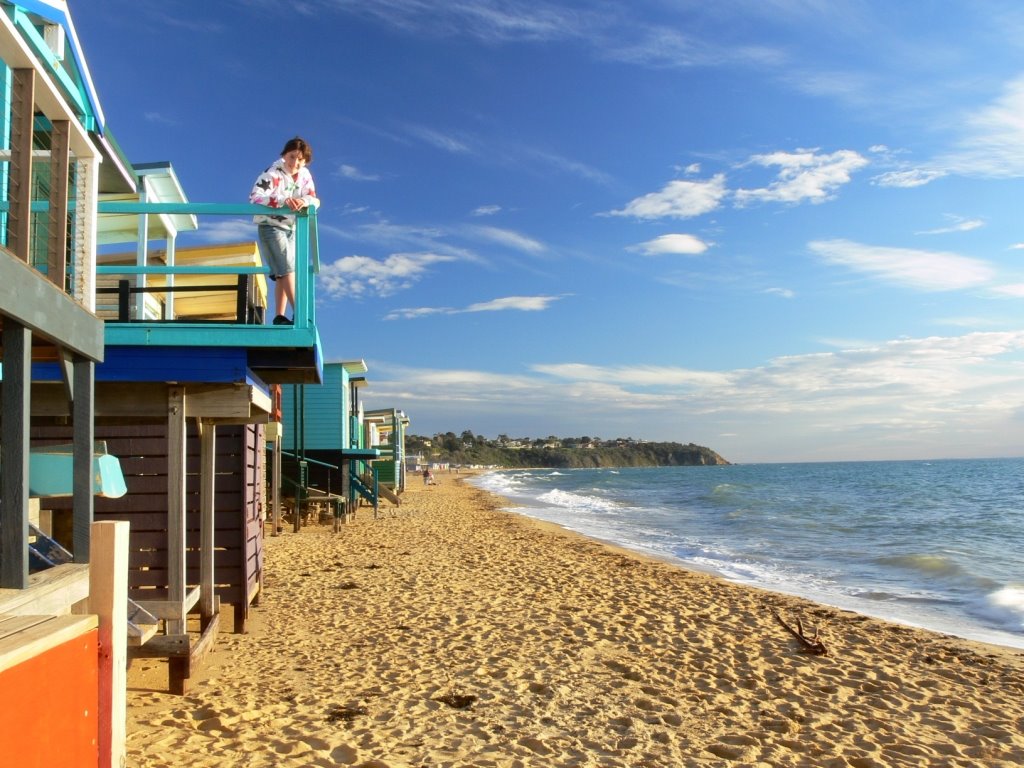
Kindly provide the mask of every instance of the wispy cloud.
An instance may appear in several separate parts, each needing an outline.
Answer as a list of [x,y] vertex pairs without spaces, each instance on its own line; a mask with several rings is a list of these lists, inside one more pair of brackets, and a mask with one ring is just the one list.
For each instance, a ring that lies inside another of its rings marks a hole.
[[348,180],[359,181],[380,181],[379,175],[364,173],[354,166],[347,164],[342,164],[337,171],[337,175]]
[[610,215],[650,219],[671,218],[686,219],[706,214],[718,208],[727,194],[724,174],[718,174],[705,181],[674,180],[665,185],[660,191],[644,195],[629,202],[623,209],[611,211]]
[[852,173],[868,165],[868,160],[857,152],[850,150],[841,150],[828,154],[822,154],[814,149],[802,149],[795,152],[776,152],[753,156],[747,163],[770,168],[778,168],[777,179],[766,187],[755,189],[738,189],[735,193],[735,200],[740,206],[753,202],[772,202],[795,203],[806,201],[818,203],[831,199],[837,189],[851,181]]
[[1018,283],[1016,284],[1008,284],[995,286],[991,289],[993,293],[999,296],[1014,298],[1024,298],[1024,283]]
[[474,152],[465,136],[451,133],[446,133],[430,127],[419,125],[409,125],[406,129],[410,135],[431,146],[452,154],[470,154]]
[[872,178],[872,183],[878,186],[898,188],[913,188],[923,186],[947,175],[946,171],[924,168],[916,168],[886,172]]
[[173,126],[178,124],[178,120],[163,113],[152,111],[147,111],[143,113],[143,117],[146,122],[166,126]]
[[834,240],[811,241],[808,245],[810,251],[826,262],[843,266],[855,271],[876,277],[884,281],[908,286],[927,291],[946,291],[975,287],[991,281],[994,273],[990,265],[983,261],[946,252],[875,246],[838,239]]
[[478,302],[461,309],[444,307],[429,307],[396,309],[390,312],[384,317],[388,320],[401,319],[413,319],[429,315],[444,314],[458,314],[482,312],[517,311],[542,311],[547,309],[551,304],[565,296],[545,296],[516,296],[504,297],[485,302]]
[[472,215],[478,217],[495,215],[501,211],[502,207],[498,205],[481,205],[472,211]]
[[[746,440],[752,439],[747,427],[754,418],[764,429],[765,458],[779,460],[778,432],[784,431],[794,439],[820,443],[821,433],[848,439],[868,429],[876,442],[890,429],[897,429],[902,439],[929,445],[936,435],[972,435],[985,425],[1001,422],[1024,406],[1024,370],[1017,361],[1024,348],[1024,331],[972,333],[960,336],[901,339],[825,352],[777,357],[758,367],[715,371],[666,366],[599,366],[577,363],[533,365],[527,373],[494,373],[468,370],[452,371],[395,368],[375,363],[373,397],[385,402],[399,399],[422,411],[464,414],[478,405],[499,406],[508,424],[517,424],[539,410],[546,414],[573,413],[590,426],[589,434],[607,424],[629,424],[666,437],[702,421],[718,436],[725,425],[743,425],[743,430],[732,429]],[[990,450],[1004,451],[1010,448],[988,444]],[[512,429],[499,422],[497,432]]]
[[534,254],[540,253],[546,250],[546,246],[538,240],[508,229],[486,226],[474,226],[467,230],[473,235],[525,253]]
[[779,287],[771,287],[762,291],[766,294],[778,296],[785,299],[791,299],[795,297],[795,292],[791,289]]
[[381,260],[355,255],[341,258],[321,268],[318,281],[327,296],[333,298],[353,297],[357,298],[377,296],[384,297],[409,288],[425,276],[431,266],[456,260],[453,256],[433,253],[398,253]]
[[677,234],[665,234],[654,239],[629,248],[630,251],[637,252],[650,256],[667,255],[698,255],[705,252],[710,245],[693,234],[675,233]]
[[937,165],[954,173],[973,176],[990,177],[1017,177],[1024,174],[1024,75],[1006,83],[1001,96],[963,119],[964,133],[953,151],[936,160]]
[[343,239],[357,240],[364,243],[372,243],[383,248],[392,249],[404,252],[413,251],[441,254],[463,261],[478,262],[482,259],[472,249],[451,243],[452,232],[442,227],[398,224],[387,220],[379,220],[362,224],[355,228],[341,229],[321,225],[321,229],[329,231]]
[[934,235],[967,232],[983,227],[985,224],[984,220],[978,219],[967,219],[963,217],[951,214],[946,214],[946,218],[954,222],[948,226],[918,232],[917,234],[926,235]]

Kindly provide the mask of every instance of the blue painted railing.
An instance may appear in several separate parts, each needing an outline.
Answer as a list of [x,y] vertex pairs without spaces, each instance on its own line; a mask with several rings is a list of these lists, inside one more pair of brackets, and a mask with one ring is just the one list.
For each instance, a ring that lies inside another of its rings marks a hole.
[[[118,215],[147,216],[172,215],[249,217],[260,214],[290,216],[295,219],[295,258],[296,262],[294,324],[274,326],[212,323],[200,319],[175,322],[136,320],[130,322],[108,321],[106,327],[106,343],[118,345],[206,346],[291,347],[320,347],[315,321],[315,281],[320,270],[316,210],[311,208],[296,212],[250,204],[184,203],[151,203],[108,201],[99,203],[98,212],[101,218]],[[166,276],[168,283],[173,282],[173,276],[202,275],[239,277],[269,272],[265,266],[141,265],[97,265],[97,274],[104,276]],[[202,326],[202,338],[197,340],[196,329]],[[147,260],[147,248],[142,248],[142,259]],[[252,239],[256,239],[256,226],[252,225]]]

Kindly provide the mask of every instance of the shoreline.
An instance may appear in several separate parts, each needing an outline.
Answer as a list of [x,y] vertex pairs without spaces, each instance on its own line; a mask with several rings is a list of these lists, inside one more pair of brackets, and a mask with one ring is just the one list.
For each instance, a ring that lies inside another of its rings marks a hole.
[[[684,569],[708,574],[729,583],[802,599],[827,607],[934,633],[954,636],[965,641],[1024,652],[1024,635],[1014,631],[984,625],[969,615],[960,616],[926,609],[914,614],[913,606],[895,604],[890,606],[836,592],[818,591],[806,588],[794,582],[762,583],[749,579],[735,578],[711,565],[688,561],[682,557],[645,549],[640,543],[634,546],[603,537],[600,533],[586,530],[586,526],[574,527],[572,523],[559,520],[565,511],[563,507],[525,494],[515,499],[503,495],[502,489],[473,484],[506,501],[505,509],[531,519],[543,520],[567,531],[640,556],[652,558]],[[508,470],[490,468],[477,471],[476,476],[480,479],[489,474],[520,470]],[[538,468],[545,473],[551,468]]]
[[[356,766],[360,768],[614,766],[625,768],[718,765],[825,766],[1009,766],[1024,763],[1024,652],[942,635],[731,582],[584,536],[555,524],[502,510],[504,499],[465,482],[471,475],[439,475],[437,486],[409,488],[397,515],[377,520],[365,509],[337,535],[326,525],[267,539],[266,586],[248,635],[222,634],[188,696],[164,694],[161,661],[135,662],[129,674],[129,764],[136,766]],[[791,623],[800,618],[808,635],[819,629],[829,655],[811,656],[772,618],[772,608]]]
[[[743,589],[749,589],[771,596],[790,598],[843,614],[850,614],[956,641],[980,653],[1007,654],[1024,658],[1024,646],[963,636],[950,631],[935,629],[897,618],[882,616],[827,602],[826,598],[780,590],[731,579],[710,567],[706,567],[670,556],[640,550],[570,528],[560,523],[529,515],[515,510],[524,507],[496,492],[473,485],[473,487],[498,500],[501,511],[519,518],[526,524],[532,524],[549,532],[590,541],[622,555],[704,576]],[[477,475],[497,470],[477,471]]]

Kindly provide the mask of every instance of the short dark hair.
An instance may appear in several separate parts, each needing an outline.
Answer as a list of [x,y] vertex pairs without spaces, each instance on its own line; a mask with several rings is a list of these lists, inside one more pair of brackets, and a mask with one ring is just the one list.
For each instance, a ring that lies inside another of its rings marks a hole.
[[311,146],[301,137],[296,136],[287,141],[281,152],[281,157],[290,152],[296,150],[300,151],[307,165],[311,163],[313,155]]

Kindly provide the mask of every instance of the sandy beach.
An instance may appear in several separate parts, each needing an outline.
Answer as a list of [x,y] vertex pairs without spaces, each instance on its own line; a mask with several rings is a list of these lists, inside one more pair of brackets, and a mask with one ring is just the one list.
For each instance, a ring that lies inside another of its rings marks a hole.
[[[1017,766],[1024,764],[1024,652],[964,641],[746,587],[630,553],[501,510],[502,500],[466,484],[464,475],[440,473],[436,487],[413,481],[397,514],[375,520],[367,507],[336,535],[327,524],[267,538],[265,587],[248,635],[222,634],[187,696],[168,695],[163,662],[137,660],[128,674],[128,766],[354,766],[384,768],[619,766],[623,768],[671,768],[677,766]],[[773,609],[794,628],[799,618],[808,639],[818,630],[827,655],[812,654],[773,617]]]

